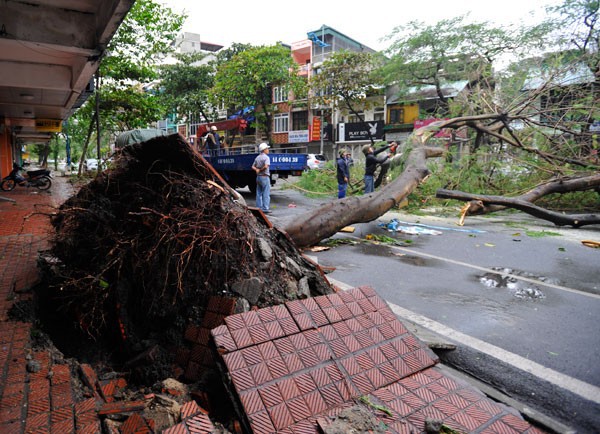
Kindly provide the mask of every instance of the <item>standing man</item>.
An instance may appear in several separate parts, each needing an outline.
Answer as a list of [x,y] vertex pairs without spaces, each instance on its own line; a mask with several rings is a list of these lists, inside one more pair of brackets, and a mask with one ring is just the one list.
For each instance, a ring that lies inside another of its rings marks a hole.
[[265,143],[261,143],[259,146],[259,154],[255,159],[252,168],[256,173],[257,176],[256,181],[256,206],[262,210],[266,214],[270,214],[270,173],[269,168],[270,164],[269,151],[270,147]]
[[384,163],[389,157],[389,155],[380,161],[376,157],[376,155],[386,150],[391,148],[392,152],[395,152],[397,146],[396,142],[392,142],[392,143],[381,148],[375,151],[371,145],[363,145],[362,151],[366,157],[365,170],[364,181],[365,185],[364,194],[372,193],[374,190],[374,174],[378,164]]
[[346,195],[347,188],[349,181],[349,176],[350,178],[348,159],[349,154],[347,150],[342,148],[339,152],[339,157],[337,160],[337,171],[338,193],[338,199],[343,199]]
[[221,145],[220,141],[220,137],[217,131],[217,127],[213,125],[210,129],[210,131],[207,135],[206,139],[207,147],[209,151],[209,155],[214,156],[218,155]]

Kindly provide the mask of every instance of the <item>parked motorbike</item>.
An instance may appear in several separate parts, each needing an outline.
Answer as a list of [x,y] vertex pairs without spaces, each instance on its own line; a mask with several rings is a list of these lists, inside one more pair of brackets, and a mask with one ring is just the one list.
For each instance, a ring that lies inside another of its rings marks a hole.
[[4,191],[11,191],[18,185],[26,187],[35,187],[41,190],[48,190],[52,184],[50,170],[43,169],[28,171],[26,177],[20,174],[20,171],[25,169],[13,162],[13,169],[8,176],[3,179],[0,185],[0,188]]

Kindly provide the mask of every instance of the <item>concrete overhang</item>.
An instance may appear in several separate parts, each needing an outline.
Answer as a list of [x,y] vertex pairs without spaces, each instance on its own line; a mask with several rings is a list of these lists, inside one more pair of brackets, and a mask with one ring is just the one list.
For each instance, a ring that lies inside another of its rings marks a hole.
[[10,126],[10,119],[31,119],[33,126],[21,125],[14,132],[19,138],[36,137],[38,141],[43,141],[43,136],[49,137],[50,133],[39,132],[35,120],[48,120],[61,121],[67,119],[77,107],[83,103],[91,81],[107,45],[133,4],[134,0],[2,0],[0,4],[0,122]]

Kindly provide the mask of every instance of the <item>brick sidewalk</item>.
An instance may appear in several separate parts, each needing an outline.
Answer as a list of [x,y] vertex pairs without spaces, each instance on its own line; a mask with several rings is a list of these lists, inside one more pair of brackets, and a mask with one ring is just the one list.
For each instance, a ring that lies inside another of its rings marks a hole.
[[54,178],[52,188],[46,192],[18,186],[11,192],[0,192],[0,324],[0,432],[5,433],[64,433],[75,432],[73,411],[74,403],[70,388],[70,371],[67,365],[52,366],[49,351],[34,352],[30,347],[30,332],[32,324],[9,320],[8,312],[14,304],[31,298],[30,288],[38,282],[37,252],[48,247],[50,228],[49,215],[75,191],[66,178]]

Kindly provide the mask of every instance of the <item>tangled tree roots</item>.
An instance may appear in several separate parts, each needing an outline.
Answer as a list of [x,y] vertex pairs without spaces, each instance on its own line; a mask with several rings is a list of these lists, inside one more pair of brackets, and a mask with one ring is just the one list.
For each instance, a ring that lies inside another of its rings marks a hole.
[[235,201],[235,194],[204,159],[177,135],[155,139],[123,148],[116,160],[115,168],[104,172],[64,203],[52,222],[56,232],[51,249],[49,297],[67,317],[72,318],[90,335],[119,334],[127,349],[154,334],[160,334],[167,339],[181,335],[187,323],[200,321],[209,297],[215,294],[241,296],[251,305],[261,307],[299,298],[332,292],[319,267],[302,256],[289,237],[255,216],[246,206]]

